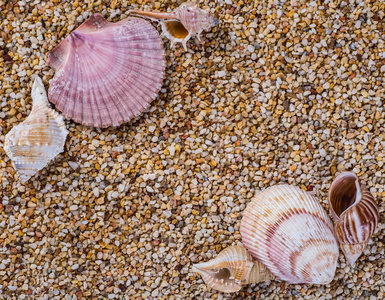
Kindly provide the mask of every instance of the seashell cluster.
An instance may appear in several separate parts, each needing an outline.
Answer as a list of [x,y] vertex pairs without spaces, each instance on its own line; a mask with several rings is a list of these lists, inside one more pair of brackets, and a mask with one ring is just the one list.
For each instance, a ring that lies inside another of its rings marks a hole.
[[56,71],[54,78],[50,81],[49,100],[62,112],[64,116],[84,125],[99,127],[117,126],[132,119],[142,113],[156,97],[162,85],[162,81],[165,73],[165,54],[162,42],[158,33],[149,22],[138,18],[128,18],[116,23],[109,23],[98,13],[93,15],[67,37],[55,48],[48,55],[47,64]]
[[335,232],[341,248],[344,253],[347,260],[350,264],[354,264],[363,251],[374,232],[378,223],[379,213],[377,205],[371,193],[367,190],[365,186],[360,183],[358,177],[353,172],[343,172],[336,177],[329,190],[328,199],[330,207],[335,223]]
[[48,100],[44,86],[40,78],[36,77],[32,90],[33,107],[31,112],[25,121],[11,129],[5,138],[4,149],[6,153],[13,162],[14,166],[18,173],[22,183],[24,183],[31,177],[46,166],[50,161],[63,151],[66,138],[68,133],[61,115],[49,107]]
[[326,284],[333,280],[336,268],[339,250],[332,223],[328,215],[319,202],[309,194],[297,187],[288,185],[277,185],[269,188],[257,194],[252,200],[245,210],[241,225],[241,234],[243,244],[253,257],[266,266],[278,279],[292,283],[303,283]]
[[256,283],[273,279],[275,277],[268,271],[264,265],[258,262],[254,261],[250,254],[243,246],[231,246],[222,251],[213,259],[207,262],[193,265],[193,270],[201,275],[205,283],[214,289],[224,292],[235,292],[240,290],[244,284]]
[[219,24],[219,20],[217,19],[207,11],[199,8],[194,2],[184,2],[176,9],[172,13],[150,12],[135,10],[129,10],[130,15],[146,17],[160,22],[163,34],[171,41],[171,47],[178,42],[182,44],[186,52],[187,50],[187,43],[190,38],[196,35],[200,42],[200,35],[203,30],[207,30]]

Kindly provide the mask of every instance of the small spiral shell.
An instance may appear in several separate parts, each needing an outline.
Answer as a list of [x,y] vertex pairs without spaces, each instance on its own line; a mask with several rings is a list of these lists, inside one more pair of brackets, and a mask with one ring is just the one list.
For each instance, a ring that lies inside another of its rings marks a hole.
[[353,172],[343,172],[336,177],[329,190],[328,200],[335,223],[335,228],[337,239],[339,240],[340,246],[345,255],[348,262],[353,265],[367,245],[370,238],[373,234],[378,223],[379,213],[377,205],[371,193],[367,190],[365,186],[360,183],[358,177]]
[[175,11],[176,17],[180,21],[190,34],[192,36],[197,35],[198,37],[203,30],[207,30],[216,25],[220,22],[212,15],[208,11],[201,9],[193,2],[185,2],[178,7]]
[[212,288],[224,292],[235,292],[240,290],[243,284],[257,283],[260,282],[274,279],[274,276],[262,264],[255,261],[243,246],[231,246],[222,251],[213,259],[207,262],[193,265],[193,270],[201,275],[206,284]]
[[184,2],[176,9],[172,13],[150,12],[135,10],[129,10],[128,13],[135,16],[139,16],[148,18],[159,21],[162,27],[162,32],[171,42],[171,47],[178,42],[182,44],[186,52],[187,50],[187,42],[191,37],[196,36],[200,41],[200,35],[203,30],[209,30],[210,28],[219,24],[219,20],[207,11],[199,8],[195,2]]
[[278,279],[293,283],[304,283],[327,284],[334,278],[339,251],[337,241],[334,234],[333,225],[328,215],[319,202],[309,194],[297,187],[288,185],[277,185],[269,188],[257,194],[252,200],[245,210],[241,225],[242,242],[251,255],[266,266]]

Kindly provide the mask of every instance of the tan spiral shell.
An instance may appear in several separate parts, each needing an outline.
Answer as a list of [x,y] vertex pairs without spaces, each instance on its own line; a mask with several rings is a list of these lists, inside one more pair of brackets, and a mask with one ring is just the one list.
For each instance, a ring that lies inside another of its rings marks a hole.
[[135,10],[129,10],[128,14],[145,17],[159,21],[162,27],[163,34],[171,41],[171,48],[175,42],[181,42],[187,52],[187,42],[191,37],[196,36],[200,41],[200,35],[203,30],[209,30],[210,28],[219,24],[219,20],[207,11],[199,8],[195,2],[184,2],[176,9],[172,13],[150,12]]
[[36,77],[32,90],[33,107],[31,112],[25,121],[13,128],[5,137],[4,150],[13,162],[22,183],[26,182],[29,178],[42,169],[54,158],[61,152],[63,152],[66,138],[68,133],[62,116],[57,112],[50,108],[44,86],[40,78]]
[[275,277],[260,263],[256,262],[243,246],[231,246],[222,251],[213,259],[207,262],[193,265],[193,270],[201,275],[206,284],[212,288],[224,292],[235,292],[240,290],[244,284],[256,283],[273,279]]
[[277,185],[269,188],[257,194],[246,208],[241,224],[242,243],[253,257],[265,265],[278,279],[293,283],[305,283],[326,284],[333,280],[338,256],[338,244],[335,237],[332,223],[326,212],[318,201],[308,193],[295,186],[285,185]]
[[336,177],[329,190],[329,203],[335,223],[335,229],[337,238],[348,262],[353,265],[357,259],[361,254],[367,245],[370,238],[373,234],[378,223],[379,213],[377,205],[372,194],[367,190],[365,186],[360,183],[358,177],[353,172],[343,172]]

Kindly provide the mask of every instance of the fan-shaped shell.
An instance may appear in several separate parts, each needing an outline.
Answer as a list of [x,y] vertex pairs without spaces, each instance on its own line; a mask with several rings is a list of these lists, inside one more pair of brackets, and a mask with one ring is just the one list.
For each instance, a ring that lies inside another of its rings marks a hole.
[[306,283],[325,284],[330,282],[334,276],[338,255],[338,244],[335,237],[331,220],[319,202],[309,194],[297,187],[288,185],[277,185],[269,188],[257,194],[245,210],[241,225],[242,242],[253,257],[265,265],[278,279],[293,283]]
[[57,112],[50,108],[44,86],[40,78],[36,77],[32,90],[33,107],[31,113],[25,121],[13,128],[5,137],[4,150],[13,162],[15,168],[18,172],[21,182],[24,183],[37,172],[42,169],[54,158],[63,151],[66,138],[68,133],[62,116]]
[[128,18],[117,23],[111,23],[107,21],[99,14],[94,14],[78,28],[67,37],[54,49],[48,55],[47,64],[56,70],[55,77],[50,81],[49,98],[63,114],[67,118],[83,124],[98,127],[117,126],[137,116],[148,107],[150,102],[156,98],[161,86],[165,71],[165,54],[162,42],[158,33],[149,22],[138,18]]
[[352,265],[361,254],[367,245],[377,226],[379,217],[378,207],[372,194],[368,191],[364,185],[360,183],[358,177],[353,172],[343,172],[336,177],[329,190],[329,203],[335,223],[335,232],[341,248],[345,255],[348,262]]
[[128,12],[132,15],[140,16],[159,21],[162,27],[163,34],[171,41],[171,47],[178,42],[182,44],[186,52],[187,50],[187,42],[191,37],[196,36],[200,41],[200,35],[203,30],[209,30],[210,28],[219,24],[219,20],[214,17],[210,12],[199,8],[195,2],[184,2],[176,9],[172,13],[150,12],[135,10],[131,10]]
[[251,256],[243,246],[231,246],[222,251],[213,259],[207,262],[193,265],[193,270],[201,275],[206,284],[212,288],[224,292],[234,292],[238,291],[242,288],[242,284],[256,283],[273,279],[275,278],[262,264],[253,260]]

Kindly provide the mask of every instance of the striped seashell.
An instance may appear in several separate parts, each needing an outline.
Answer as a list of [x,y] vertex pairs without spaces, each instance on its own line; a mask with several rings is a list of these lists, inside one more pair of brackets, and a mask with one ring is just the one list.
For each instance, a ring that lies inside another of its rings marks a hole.
[[116,23],[107,22],[101,14],[94,14],[78,28],[67,37],[55,48],[48,55],[47,64],[56,71],[55,77],[50,81],[49,98],[63,114],[66,117],[85,125],[100,127],[118,126],[141,114],[157,96],[160,89],[165,72],[165,54],[162,41],[158,33],[149,22],[138,18],[128,18]]
[[204,282],[212,288],[227,293],[239,291],[242,287],[243,284],[257,283],[260,282],[274,279],[274,276],[267,270],[265,266],[260,263],[255,261],[243,246],[231,246],[222,251],[213,259],[207,262],[193,265],[193,271],[194,271],[202,275]]
[[308,193],[295,186],[285,185],[277,185],[269,188],[257,194],[252,200],[245,210],[241,225],[241,234],[243,244],[253,257],[265,265],[278,279],[293,283],[305,283],[326,284],[333,280],[338,256],[338,244],[335,237],[332,223],[328,215],[319,202]]
[[176,9],[172,13],[150,12],[135,10],[129,10],[129,14],[136,16],[140,16],[149,18],[153,20],[159,21],[162,27],[163,34],[171,41],[171,48],[177,42],[181,43],[187,52],[187,43],[190,38],[196,35],[200,42],[200,35],[203,30],[209,30],[210,28],[219,24],[219,20],[217,19],[207,11],[199,8],[194,2],[184,2]]
[[343,172],[336,177],[329,190],[328,201],[335,223],[335,230],[337,238],[348,262],[353,265],[367,245],[370,238],[373,234],[377,226],[379,218],[379,213],[377,205],[372,194],[367,190],[365,186],[360,183],[358,177],[352,172]]
[[68,134],[63,118],[59,113],[49,107],[49,104],[45,89],[41,79],[36,77],[32,90],[33,107],[31,112],[25,121],[13,128],[5,137],[4,149],[6,153],[13,162],[15,168],[18,172],[21,182],[25,182],[40,170],[44,168],[48,163],[60,153],[64,151],[64,146],[66,138]]

